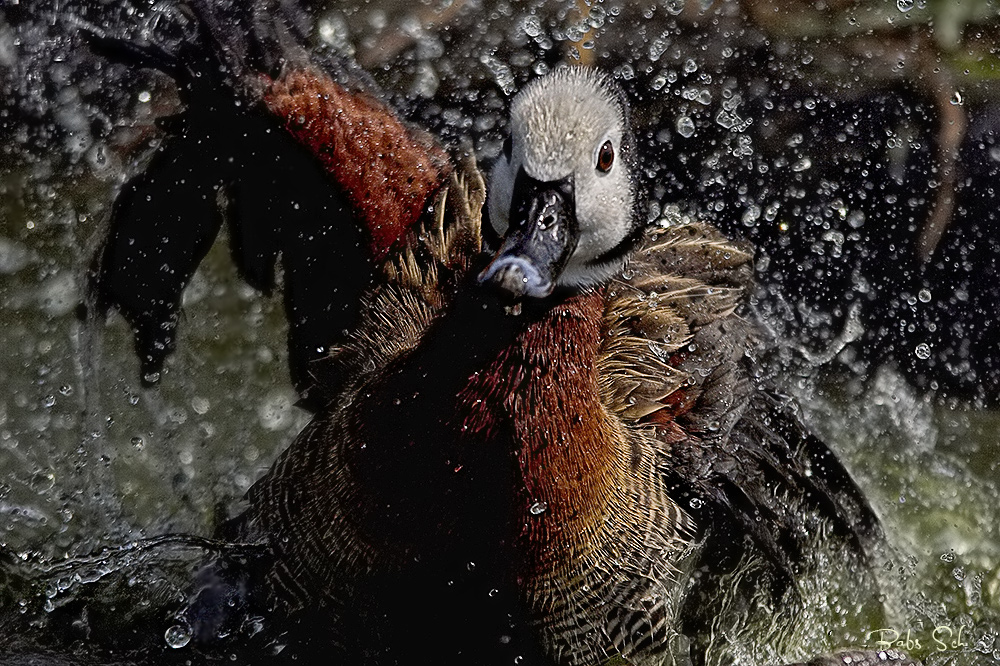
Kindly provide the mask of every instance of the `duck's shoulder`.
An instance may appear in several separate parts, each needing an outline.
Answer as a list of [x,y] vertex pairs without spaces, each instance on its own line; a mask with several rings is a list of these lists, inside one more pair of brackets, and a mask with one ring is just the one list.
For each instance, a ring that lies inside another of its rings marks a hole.
[[627,268],[606,292],[603,326],[605,334],[597,362],[605,406],[628,422],[664,422],[689,413],[697,403],[704,409],[694,414],[707,421],[724,416],[733,406],[734,394],[745,392],[745,378],[735,373],[735,364],[756,345],[754,329],[738,313],[753,284],[753,248],[747,243],[729,239],[711,225],[681,219],[667,226],[650,226]]
[[328,376],[338,377],[355,386],[408,351],[418,346],[427,330],[446,307],[459,281],[463,279],[475,257],[482,251],[481,212],[485,197],[485,182],[474,158],[467,154],[456,159],[456,167],[436,194],[416,227],[410,230],[401,246],[386,258],[372,283],[362,296],[357,324],[342,343],[332,348],[326,360],[335,371]]
[[438,191],[421,224],[410,232],[400,251],[383,265],[385,284],[427,292],[440,291],[451,278],[462,274],[467,270],[473,257],[482,250],[481,215],[486,196],[485,182],[473,155],[465,153],[457,160],[458,166],[450,175],[445,185]]

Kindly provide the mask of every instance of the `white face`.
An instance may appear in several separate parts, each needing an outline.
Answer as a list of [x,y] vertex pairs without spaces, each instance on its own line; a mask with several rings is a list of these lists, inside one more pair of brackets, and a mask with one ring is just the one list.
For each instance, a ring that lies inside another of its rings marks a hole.
[[634,229],[634,190],[622,150],[625,122],[620,104],[602,75],[587,68],[562,69],[531,83],[514,98],[511,108],[510,155],[501,155],[492,171],[488,199],[490,220],[499,236],[503,237],[508,230],[516,176],[522,167],[528,176],[542,182],[558,181],[572,175],[575,195],[575,214],[578,227],[578,242],[556,282],[564,286],[581,286],[602,282],[621,268],[622,258],[604,262],[595,260],[618,247]]

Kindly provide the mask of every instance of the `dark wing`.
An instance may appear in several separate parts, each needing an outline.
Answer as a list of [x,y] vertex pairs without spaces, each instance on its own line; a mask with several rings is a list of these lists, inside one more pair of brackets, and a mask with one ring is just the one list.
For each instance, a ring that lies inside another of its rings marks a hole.
[[255,288],[269,293],[276,285],[277,260],[281,258],[292,376],[301,395],[315,408],[326,398],[323,357],[356,318],[359,294],[371,281],[373,261],[381,260],[416,222],[449,169],[446,155],[426,136],[402,124],[376,95],[369,79],[349,62],[329,53],[312,56],[305,52],[292,10],[264,2],[220,4],[196,3],[159,3],[117,29],[84,27],[94,48],[117,60],[164,71],[177,82],[185,110],[163,126],[168,133],[144,172],[126,184],[114,205],[107,239],[93,264],[91,286],[98,312],[117,308],[133,326],[144,375],[152,381],[173,347],[183,289],[214,242],[224,220],[228,221],[233,257],[243,277]]
[[736,565],[750,546],[772,564],[778,590],[794,581],[800,555],[813,530],[809,521],[815,515],[828,523],[862,559],[880,533],[876,517],[846,470],[827,447],[802,427],[793,406],[758,384],[756,327],[738,314],[753,281],[751,247],[728,240],[713,228],[698,224],[680,224],[665,228],[652,228],[629,269],[627,281],[614,287],[604,363],[608,405],[633,427],[653,429],[662,445],[660,467],[672,487],[675,501],[693,516],[707,544],[705,554],[723,567]]

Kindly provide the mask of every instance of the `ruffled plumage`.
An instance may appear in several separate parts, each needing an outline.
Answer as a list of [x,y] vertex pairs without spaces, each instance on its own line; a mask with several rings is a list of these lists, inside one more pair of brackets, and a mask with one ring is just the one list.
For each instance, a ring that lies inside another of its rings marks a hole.
[[[308,615],[345,654],[374,662],[510,663],[515,656],[576,666],[621,656],[634,663],[717,659],[706,654],[740,632],[720,622],[772,624],[759,635],[778,640],[789,618],[779,607],[794,600],[796,581],[826,533],[858,564],[878,535],[877,522],[849,475],[825,446],[801,427],[793,407],[758,380],[756,326],[742,314],[753,281],[752,250],[703,224],[679,219],[648,229],[625,270],[605,284],[511,305],[485,290],[475,279],[488,260],[482,250],[483,180],[471,157],[450,164],[442,148],[402,123],[343,66],[311,62],[288,30],[272,27],[254,11],[232,49],[232,28],[198,1],[199,40],[131,50],[190,84],[190,59],[216,79],[220,74],[188,51],[214,53],[225,91],[211,90],[203,107],[193,88],[188,115],[207,124],[178,134],[145,175],[127,186],[116,207],[111,236],[95,269],[99,306],[121,308],[139,332],[139,345],[154,369],[169,349],[181,291],[219,225],[213,200],[195,206],[213,222],[188,239],[184,203],[159,193],[180,226],[156,229],[185,249],[168,284],[152,284],[159,306],[150,311],[148,281],[157,268],[135,258],[127,238],[145,228],[155,211],[141,206],[158,176],[201,155],[175,149],[208,140],[219,93],[245,102],[243,121],[270,129],[267,147],[310,174],[304,181],[324,192],[279,232],[268,226],[274,205],[254,207],[262,192],[238,187],[243,273],[262,288],[274,287],[274,263],[281,248],[286,270],[286,302],[300,353],[292,358],[295,379],[317,415],[249,494],[250,508],[235,526],[240,539],[267,544],[274,556],[267,578],[272,599],[290,620]],[[243,147],[227,181],[258,183],[263,149]],[[375,136],[394,142],[367,172],[359,163]],[[275,183],[298,188],[296,173],[274,169]],[[216,178],[196,170],[195,196]],[[141,246],[177,248],[154,234]],[[357,122],[341,115],[360,111],[378,116]],[[258,54],[247,62],[232,62],[232,53]]]

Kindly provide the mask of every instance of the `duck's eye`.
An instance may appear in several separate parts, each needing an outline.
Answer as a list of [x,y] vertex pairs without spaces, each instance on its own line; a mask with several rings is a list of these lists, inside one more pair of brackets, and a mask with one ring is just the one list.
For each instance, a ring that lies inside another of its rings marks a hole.
[[507,162],[510,163],[512,158],[512,139],[509,135],[505,140],[502,147],[503,154]]
[[610,139],[601,146],[598,156],[597,165],[598,170],[605,173],[611,169],[614,161],[614,149]]

